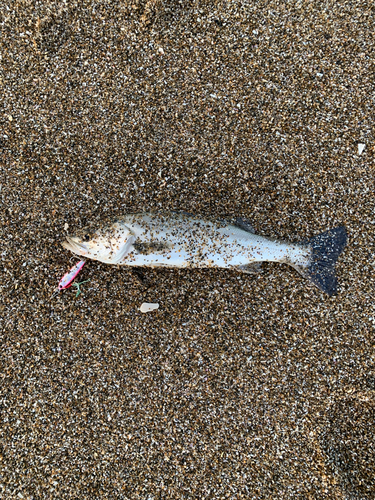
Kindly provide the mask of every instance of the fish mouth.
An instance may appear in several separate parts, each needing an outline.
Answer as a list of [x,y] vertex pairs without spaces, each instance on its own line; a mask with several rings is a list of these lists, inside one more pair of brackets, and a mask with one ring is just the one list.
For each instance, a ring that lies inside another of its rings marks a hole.
[[74,253],[81,255],[86,255],[88,252],[87,248],[82,244],[78,242],[76,237],[73,237],[67,236],[65,241],[61,245],[66,249],[71,251]]

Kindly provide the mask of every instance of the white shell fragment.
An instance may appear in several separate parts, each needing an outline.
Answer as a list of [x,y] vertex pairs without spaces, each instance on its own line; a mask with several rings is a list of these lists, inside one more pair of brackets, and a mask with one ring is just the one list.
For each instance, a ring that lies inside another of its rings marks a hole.
[[159,308],[159,304],[157,303],[143,303],[140,308],[140,311],[143,313],[149,312],[155,310]]
[[365,148],[365,144],[359,143],[358,146],[358,154],[361,155]]

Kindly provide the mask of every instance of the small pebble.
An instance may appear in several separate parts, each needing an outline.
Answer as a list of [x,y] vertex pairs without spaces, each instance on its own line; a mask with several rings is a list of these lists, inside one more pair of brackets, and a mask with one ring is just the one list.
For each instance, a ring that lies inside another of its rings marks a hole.
[[361,155],[365,148],[365,144],[359,143],[358,146],[358,154]]
[[159,304],[157,303],[143,303],[140,308],[140,311],[143,313],[149,312],[155,310],[159,308]]

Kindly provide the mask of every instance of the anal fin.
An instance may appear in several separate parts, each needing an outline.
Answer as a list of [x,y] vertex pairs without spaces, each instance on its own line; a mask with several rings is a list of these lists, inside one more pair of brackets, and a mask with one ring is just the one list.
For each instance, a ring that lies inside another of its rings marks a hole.
[[253,262],[255,263],[251,263],[239,266],[236,266],[236,270],[237,270],[240,272],[247,274],[256,274],[260,272],[261,272],[261,262]]

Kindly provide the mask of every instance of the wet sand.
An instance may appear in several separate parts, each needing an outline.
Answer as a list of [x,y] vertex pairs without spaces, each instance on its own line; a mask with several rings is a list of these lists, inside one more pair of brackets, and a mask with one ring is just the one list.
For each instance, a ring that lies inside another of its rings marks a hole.
[[[1,31],[0,224],[0,379],[0,497],[6,499],[298,499],[371,499],[375,497],[374,398],[375,393],[374,218],[374,11],[369,2],[276,2],[136,0],[128,2],[4,2],[0,8]],[[264,264],[260,275],[250,276],[222,270],[144,270],[140,273],[89,261],[78,279],[86,281],[78,298],[73,287],[50,300],[61,276],[79,260],[60,246],[66,233],[125,211],[180,210],[213,217],[246,217],[259,234],[297,242],[344,223],[350,240],[338,263],[339,295],[330,299],[286,265]],[[143,302],[159,302],[159,309],[144,315],[138,310]]]

